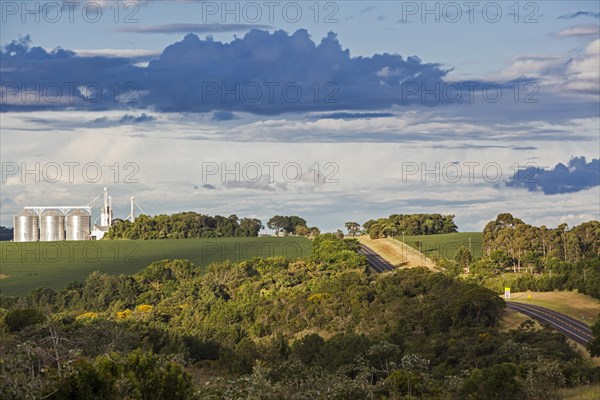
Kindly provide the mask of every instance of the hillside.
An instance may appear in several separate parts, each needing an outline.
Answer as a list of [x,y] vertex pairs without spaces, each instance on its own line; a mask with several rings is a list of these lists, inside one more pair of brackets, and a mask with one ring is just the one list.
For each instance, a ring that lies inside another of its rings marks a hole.
[[314,238],[311,255],[307,260],[275,258],[213,264],[204,275],[196,265],[184,260],[155,262],[132,276],[94,273],[83,283],[59,292],[40,289],[19,300],[3,299],[2,306],[0,369],[5,382],[0,386],[0,398],[15,399],[25,390],[30,396],[80,400],[101,389],[105,398],[187,399],[192,398],[347,399],[351,400],[411,398],[436,399],[460,398],[489,399],[501,392],[506,399],[555,394],[559,388],[594,382],[591,367],[567,344],[564,337],[548,329],[499,331],[499,323],[503,313],[504,301],[488,289],[420,268],[400,270],[381,275],[367,274],[364,257],[356,253],[357,243],[338,239],[332,234]]

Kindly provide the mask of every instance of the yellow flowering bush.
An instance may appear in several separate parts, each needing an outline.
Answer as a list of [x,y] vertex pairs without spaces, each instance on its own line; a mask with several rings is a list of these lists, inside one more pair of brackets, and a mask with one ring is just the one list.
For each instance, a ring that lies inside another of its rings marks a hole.
[[314,302],[318,302],[324,299],[326,295],[319,293],[311,295],[308,297],[308,301]]
[[152,305],[146,304],[141,304],[136,307],[136,311],[142,313],[149,313],[152,311],[153,307]]
[[126,319],[130,317],[133,312],[133,311],[129,309],[125,309],[125,310],[117,312],[116,315],[117,319]]
[[86,312],[76,317],[76,320],[85,320],[94,319],[98,317],[98,313],[94,312]]

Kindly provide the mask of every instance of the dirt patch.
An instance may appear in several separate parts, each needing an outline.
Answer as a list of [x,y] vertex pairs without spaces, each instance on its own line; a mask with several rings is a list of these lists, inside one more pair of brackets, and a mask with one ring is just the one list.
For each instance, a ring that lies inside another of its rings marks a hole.
[[5,279],[9,277],[11,275],[1,274],[0,275],[0,279]]
[[400,267],[412,268],[417,267],[424,267],[436,271],[438,270],[434,262],[423,254],[411,247],[399,241],[392,238],[372,239],[367,236],[362,236],[358,238],[361,243],[367,246],[377,253],[387,261],[395,266]]

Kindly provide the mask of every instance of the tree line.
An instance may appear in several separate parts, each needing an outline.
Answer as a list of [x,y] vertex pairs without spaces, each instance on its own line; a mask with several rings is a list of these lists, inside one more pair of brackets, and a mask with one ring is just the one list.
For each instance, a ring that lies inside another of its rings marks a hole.
[[[218,215],[211,216],[193,212],[183,212],[170,215],[163,214],[154,216],[142,215],[138,216],[133,223],[128,220],[116,219],[105,236],[108,239],[130,239],[135,240],[158,239],[177,239],[223,237],[256,237],[264,227],[260,219],[250,218],[238,218],[235,214],[228,217]],[[284,235],[292,234],[306,236],[318,234],[319,230],[315,227],[308,228],[305,220],[296,216],[275,216],[269,220],[267,226],[275,231],[278,236],[281,231]]]
[[[365,231],[371,238],[375,239],[385,237],[391,237],[403,234],[410,235],[424,235],[441,234],[457,232],[457,227],[454,221],[454,215],[428,214],[393,214],[386,218],[381,218],[374,220],[369,220],[362,225]],[[355,223],[350,222],[346,224],[351,234],[356,232],[356,227]]]
[[537,291],[566,290],[575,290],[600,299],[600,221],[591,220],[570,228],[564,223],[555,228],[539,227],[528,224],[508,213],[502,213],[486,225],[483,232],[482,257],[474,258],[467,247],[457,242],[458,248],[453,257],[437,258],[435,263],[452,276],[460,276],[464,279],[477,283],[498,292],[502,291],[504,287],[510,287],[514,291],[533,290]]
[[14,230],[13,228],[3,227],[5,226],[0,226],[0,241],[9,241],[13,240]]
[[488,223],[483,232],[483,250],[485,254],[505,267],[511,266],[516,273],[524,268],[540,272],[558,261],[573,263],[589,259],[600,258],[600,221],[589,221],[569,229],[567,224],[560,224],[557,228],[537,227],[526,223],[508,213],[497,215],[495,220]]

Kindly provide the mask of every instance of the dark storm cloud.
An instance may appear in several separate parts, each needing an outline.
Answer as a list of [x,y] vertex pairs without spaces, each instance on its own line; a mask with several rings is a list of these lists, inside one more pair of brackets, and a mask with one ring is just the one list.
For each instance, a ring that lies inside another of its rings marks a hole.
[[594,159],[587,163],[585,157],[575,157],[569,161],[568,166],[561,163],[556,165],[553,169],[546,169],[532,166],[519,170],[507,184],[509,187],[519,187],[526,188],[530,191],[540,191],[548,195],[564,193],[572,193],[598,186],[600,185],[600,159]]
[[103,56],[81,57],[71,51],[58,48],[52,51],[30,46],[30,36],[13,41],[3,48],[1,61],[0,111],[75,110],[103,111],[108,110],[151,110],[155,112],[212,113],[212,121],[229,121],[239,112],[271,116],[289,113],[321,112],[321,118],[336,119],[379,118],[387,117],[391,108],[397,106],[407,109],[421,107],[431,108],[443,106],[450,112],[495,122],[506,122],[540,120],[551,121],[597,116],[597,102],[586,98],[566,100],[552,93],[535,93],[535,103],[526,103],[532,93],[525,92],[515,101],[515,87],[536,82],[533,78],[523,78],[495,85],[494,90],[500,90],[500,101],[483,100],[483,88],[490,83],[473,81],[448,82],[444,79],[451,70],[434,63],[424,63],[417,56],[407,57],[389,53],[352,57],[349,49],[344,49],[334,33],[330,33],[319,42],[314,42],[306,30],[299,30],[292,34],[280,31],[253,30],[230,42],[215,41],[211,36],[204,39],[190,33],[180,41],[166,47],[159,56],[145,65],[138,63],[138,58]]
[[559,16],[558,19],[573,19],[579,17],[590,17],[598,19],[600,18],[600,13],[596,12],[586,11],[578,11],[576,12]]
[[[149,122],[156,120],[156,117],[145,113],[140,114],[136,116],[137,115],[126,114],[119,118],[110,118],[106,116],[100,117],[95,119],[88,122],[91,125],[98,127],[106,127],[124,125],[128,125],[139,124]],[[71,127],[75,127],[75,125]]]
[[134,123],[134,124],[152,121],[156,119],[154,116],[148,115],[145,113],[140,114],[142,115],[136,116],[127,114],[122,117],[119,121],[121,124],[130,124]]
[[[421,87],[444,83],[443,79],[448,72],[438,64],[424,63],[417,57],[405,57],[395,54],[377,54],[370,57],[351,57],[349,50],[343,49],[334,33],[330,33],[318,43],[313,41],[306,30],[299,30],[290,35],[283,31],[270,32],[253,29],[243,37],[226,43],[189,34],[182,40],[167,47],[158,58],[151,60],[147,67],[135,63],[133,59],[122,57],[80,57],[70,51],[59,49],[48,51],[40,47],[30,47],[30,37],[15,41],[4,47],[0,67],[2,71],[2,110],[67,109],[86,109],[91,110],[149,108],[165,112],[185,112],[240,111],[266,115],[275,115],[290,112],[330,111],[364,109],[380,110],[398,104],[423,103],[419,93]],[[404,93],[407,81],[416,92],[408,96]],[[41,101],[29,92],[36,90],[43,93]],[[426,103],[436,104],[436,100],[425,99]],[[55,96],[56,90],[62,90],[59,96]]]
[[229,121],[234,120],[239,118],[234,114],[234,113],[226,111],[215,111],[212,115],[211,120],[214,121]]

